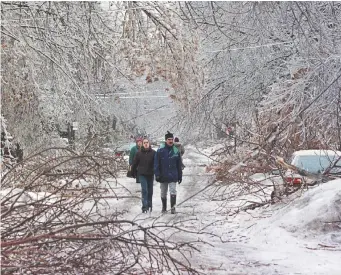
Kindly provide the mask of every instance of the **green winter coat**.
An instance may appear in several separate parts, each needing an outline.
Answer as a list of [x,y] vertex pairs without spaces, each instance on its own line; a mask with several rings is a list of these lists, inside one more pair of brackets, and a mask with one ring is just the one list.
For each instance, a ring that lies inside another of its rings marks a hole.
[[137,148],[139,147],[136,145],[132,147],[130,151],[129,158],[129,165],[132,165],[136,154],[141,148]]

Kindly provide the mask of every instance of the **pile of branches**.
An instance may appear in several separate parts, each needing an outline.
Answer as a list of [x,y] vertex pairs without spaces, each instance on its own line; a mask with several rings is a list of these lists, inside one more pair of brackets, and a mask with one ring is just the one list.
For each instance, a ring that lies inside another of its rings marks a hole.
[[[27,272],[34,274],[129,274],[134,272],[145,273],[168,270],[175,274],[196,273],[189,265],[186,256],[194,247],[195,242],[176,242],[166,237],[168,231],[177,232],[183,230],[175,226],[155,223],[144,225],[137,220],[131,220],[123,218],[123,211],[117,211],[113,213],[103,212],[103,205],[110,203],[105,197],[108,192],[120,199],[119,195],[115,193],[115,182],[116,172],[122,164],[120,158],[98,155],[90,151],[80,154],[66,148],[49,148],[27,158],[17,164],[2,177],[1,203],[1,271],[5,274],[23,274]],[[71,193],[70,189],[79,191]]]
[[[207,167],[205,171],[211,171],[215,172],[217,182],[214,190],[210,196],[210,200],[215,200],[224,202],[225,208],[228,207],[233,214],[278,202],[292,199],[312,186],[341,177],[340,174],[329,173],[332,169],[340,171],[340,167],[337,164],[340,158],[321,174],[319,173],[313,173],[285,162],[284,159],[273,154],[278,148],[274,147],[272,143],[264,143],[264,145],[257,147],[253,150],[241,150],[233,155],[228,145],[212,153],[212,155],[222,161],[214,165]],[[286,181],[286,169],[302,177],[302,183],[294,185]],[[232,202],[233,206],[226,206]],[[290,196],[295,193],[297,195]],[[234,203],[238,201],[238,204]],[[271,172],[276,171],[276,173]]]

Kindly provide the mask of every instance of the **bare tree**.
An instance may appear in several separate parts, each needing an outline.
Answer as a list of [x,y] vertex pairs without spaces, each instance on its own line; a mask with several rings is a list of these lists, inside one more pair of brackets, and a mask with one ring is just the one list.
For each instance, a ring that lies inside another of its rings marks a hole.
[[[107,118],[112,119],[114,115],[118,120],[118,127],[125,130],[120,121],[125,121],[128,115],[134,118],[136,107],[141,108],[138,99],[133,100],[133,104],[119,100],[119,92],[141,92],[141,86],[138,79],[145,76],[145,83],[151,83],[162,79],[169,82],[179,93],[172,97],[175,102],[182,102],[181,91],[192,89],[198,81],[197,75],[194,71],[197,43],[177,15],[177,5],[169,3],[140,2],[111,2],[109,8],[99,2],[48,2],[44,3],[32,2],[2,2],[2,84],[4,92],[3,103],[3,115],[8,121],[9,128],[15,121],[18,126],[10,130],[29,152],[50,140],[52,135],[58,136],[56,129],[78,120],[80,136],[84,137],[90,127],[96,133],[107,132]],[[171,93],[167,87],[166,94]],[[183,93],[183,97],[187,97],[187,93]]]
[[146,222],[144,217],[137,217],[133,220],[123,218],[124,210],[120,211],[108,212],[105,207],[111,203],[109,198],[114,198],[119,201],[134,196],[114,179],[123,164],[120,159],[94,153],[90,147],[83,153],[77,153],[68,149],[58,148],[50,148],[32,155],[3,175],[1,195],[1,220],[3,225],[1,229],[1,271],[7,274],[20,274],[28,272],[35,274],[93,273],[128,274],[135,272],[150,273],[168,271],[174,274],[196,273],[189,263],[187,257],[200,241],[181,241],[172,239],[172,235],[181,232],[190,232],[175,222],[166,224],[156,219]]
[[279,145],[288,152],[296,148],[306,148],[314,146],[327,147],[335,147],[337,142],[331,129],[336,127],[337,96],[340,72],[339,56],[340,52],[338,15],[340,11],[340,5],[334,2],[318,3],[257,3],[241,2],[237,3],[221,2],[185,2],[180,4],[186,21],[200,30],[200,37],[202,44],[200,55],[205,68],[207,82],[199,105],[196,101],[189,125],[195,128],[199,124],[207,123],[205,135],[212,133],[212,129],[223,130],[222,125],[237,123],[239,130],[239,139],[251,138],[250,142],[256,142],[259,137],[264,138],[275,124],[285,127],[288,121],[295,120],[281,135]]

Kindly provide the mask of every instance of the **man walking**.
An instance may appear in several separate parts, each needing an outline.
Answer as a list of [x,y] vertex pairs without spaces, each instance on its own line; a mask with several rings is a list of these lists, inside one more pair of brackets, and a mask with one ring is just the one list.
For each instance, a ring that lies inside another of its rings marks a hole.
[[156,153],[154,160],[154,170],[156,181],[160,183],[161,192],[162,208],[162,213],[165,213],[167,210],[167,198],[168,188],[169,186],[170,196],[171,213],[175,215],[176,194],[177,196],[176,187],[176,183],[181,183],[182,179],[181,158],[179,150],[174,146],[174,135],[168,131],[165,137],[165,143],[160,146]]

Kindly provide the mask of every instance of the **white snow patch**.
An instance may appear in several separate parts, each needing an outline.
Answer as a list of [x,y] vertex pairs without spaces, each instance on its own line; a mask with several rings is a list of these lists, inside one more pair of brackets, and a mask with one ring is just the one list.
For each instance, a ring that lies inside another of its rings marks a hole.
[[0,197],[1,201],[5,200],[14,201],[16,206],[17,205],[25,204],[44,200],[44,203],[51,203],[51,204],[59,200],[58,196],[52,195],[51,193],[45,192],[35,192],[25,191],[24,189],[18,188],[5,188],[0,191]]
[[328,241],[329,244],[334,245],[339,244],[341,249],[341,224],[336,223],[337,221],[341,222],[341,178],[321,185],[315,188],[309,190],[302,195],[302,197],[297,199],[276,213],[272,218],[272,224],[282,228],[296,236],[304,238],[312,238],[323,242]]
[[326,183],[307,191],[300,197],[286,205],[276,205],[260,213],[261,216],[272,215],[269,217],[242,223],[240,227],[245,228],[238,233],[248,237],[248,244],[257,248],[256,253],[251,256],[263,262],[267,262],[281,266],[284,274],[324,274],[328,274],[337,275],[341,274],[341,267],[340,263],[341,255],[341,224],[337,222],[340,221],[341,205],[341,179]]

